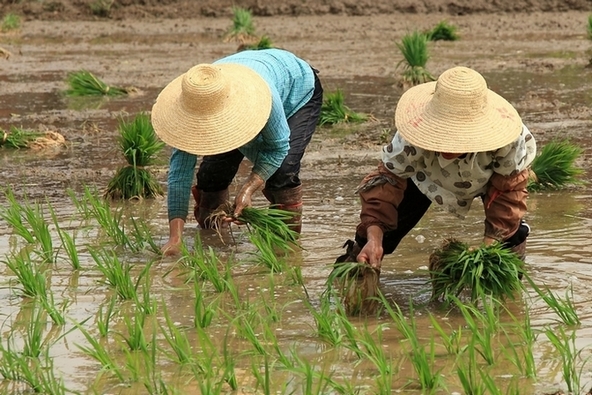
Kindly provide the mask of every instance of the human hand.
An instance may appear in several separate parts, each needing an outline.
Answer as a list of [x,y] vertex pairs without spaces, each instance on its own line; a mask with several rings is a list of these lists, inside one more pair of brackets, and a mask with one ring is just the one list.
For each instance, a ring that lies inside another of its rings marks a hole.
[[252,198],[253,193],[264,185],[265,181],[257,174],[252,172],[247,180],[240,190],[235,198],[235,202],[234,217],[236,218],[240,216],[244,208],[251,206]]
[[493,238],[486,236],[485,236],[483,240],[483,244],[486,246],[492,245],[493,244],[497,242],[497,240]]
[[377,243],[376,241],[368,240],[368,241],[359,253],[357,258],[358,262],[367,264],[374,269],[380,271],[383,252],[382,243]]

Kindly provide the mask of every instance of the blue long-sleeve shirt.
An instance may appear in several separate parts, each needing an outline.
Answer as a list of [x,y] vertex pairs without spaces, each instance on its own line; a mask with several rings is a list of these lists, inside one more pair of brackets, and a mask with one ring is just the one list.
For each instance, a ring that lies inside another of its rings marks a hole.
[[[268,84],[272,95],[272,108],[267,122],[259,134],[252,140],[238,149],[254,164],[252,170],[266,181],[279,168],[289,150],[290,131],[287,120],[310,100],[314,91],[314,75],[312,69],[307,63],[290,52],[278,49],[267,49],[269,50],[243,51],[218,60],[214,64],[229,63],[239,64],[249,67],[259,74]],[[191,187],[197,162],[197,156],[177,149],[173,149],[169,169],[167,199],[169,220],[176,218],[186,219],[188,213],[188,204]]]

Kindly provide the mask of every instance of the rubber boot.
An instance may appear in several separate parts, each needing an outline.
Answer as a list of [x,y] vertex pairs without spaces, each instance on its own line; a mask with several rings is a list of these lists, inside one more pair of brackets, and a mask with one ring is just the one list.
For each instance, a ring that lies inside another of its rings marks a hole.
[[299,234],[301,233],[302,221],[302,211],[303,207],[302,194],[302,185],[292,188],[273,191],[265,189],[262,192],[266,198],[275,208],[295,213],[293,217],[284,222],[289,225],[291,229]]
[[194,216],[202,229],[210,229],[212,225],[208,218],[219,206],[229,201],[229,193],[228,189],[214,192],[206,192],[197,188],[197,186],[192,186],[192,194],[196,203],[194,207]]

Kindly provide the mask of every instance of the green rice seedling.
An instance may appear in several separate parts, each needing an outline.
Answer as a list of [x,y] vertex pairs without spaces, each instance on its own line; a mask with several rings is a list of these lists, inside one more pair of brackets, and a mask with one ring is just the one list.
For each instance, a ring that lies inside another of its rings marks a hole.
[[329,393],[328,389],[330,384],[329,380],[326,379],[331,377],[325,373],[324,370],[320,370],[312,364],[307,359],[300,357],[297,353],[293,353],[293,357],[295,361],[293,372],[298,374],[302,380],[301,387],[302,394],[316,395]]
[[223,373],[224,380],[230,387],[234,391],[238,390],[238,385],[235,368],[236,366],[236,362],[233,355],[230,350],[230,346],[228,342],[224,342],[223,349],[223,360],[222,364],[224,368],[224,375]]
[[398,69],[402,64],[404,69],[402,75],[403,81],[415,85],[430,81],[436,80],[426,69],[426,65],[429,58],[427,43],[428,39],[425,34],[418,31],[414,31],[403,36],[402,41],[396,44],[404,57],[397,65]]
[[105,194],[105,198],[116,199],[132,199],[153,198],[163,195],[163,190],[154,176],[146,167],[152,165],[156,156],[164,147],[164,143],[155,134],[149,115],[145,113],[140,113],[131,121],[119,120],[119,135],[118,139],[119,147],[128,165],[120,168],[109,182]]
[[103,372],[107,372],[115,376],[120,382],[124,382],[125,378],[122,370],[112,356],[108,349],[105,348],[102,343],[98,340],[79,323],[75,323],[75,325],[84,336],[89,344],[89,346],[85,346],[77,344],[74,345],[81,350],[86,355],[98,361],[101,365],[101,371],[99,375]]
[[328,277],[326,282],[327,288],[325,293],[329,298],[335,295],[339,297],[344,308],[346,314],[351,316],[362,315],[369,315],[377,313],[379,306],[379,273],[368,265],[363,263],[351,262],[344,262],[335,265]]
[[218,310],[219,298],[214,298],[210,303],[206,304],[203,288],[203,285],[199,282],[195,280],[193,290],[194,288],[194,327],[205,328],[211,325],[213,318],[215,317]]
[[80,70],[78,71],[68,73],[66,81],[70,88],[65,91],[66,96],[116,96],[128,94],[128,89],[125,88],[109,86],[99,78],[87,70]]
[[524,322],[519,321],[506,307],[505,311],[512,319],[514,324],[508,329],[504,326],[501,327],[509,344],[502,350],[507,360],[511,362],[521,373],[524,377],[535,378],[537,374],[536,365],[533,353],[533,348],[538,335],[533,331],[530,320],[530,315],[528,309],[524,312]]
[[117,299],[116,297],[111,297],[109,302],[106,306],[103,304],[100,305],[96,318],[96,325],[99,332],[100,337],[105,338],[109,335],[111,320],[115,316],[116,312],[115,306]]
[[435,370],[435,344],[433,336],[430,340],[429,345],[429,351],[427,351],[423,340],[418,337],[417,323],[415,319],[413,304],[410,302],[409,320],[406,319],[399,306],[395,304],[396,310],[388,303],[384,295],[380,293],[381,298],[389,315],[409,346],[409,359],[417,375],[417,380],[424,393],[435,393],[443,384],[443,379],[440,370]]
[[258,41],[254,43],[248,42],[244,43],[239,46],[239,51],[244,50],[258,50],[269,49],[274,48],[274,47],[271,40],[268,36],[264,35],[260,37]]
[[468,244],[455,239],[446,239],[440,248],[430,255],[429,269],[431,277],[429,281],[433,287],[432,300],[442,300],[447,303],[464,293],[470,293],[470,298],[472,302],[478,301],[482,295],[487,295],[497,299],[514,298],[515,293],[523,289],[521,278],[525,272],[524,263],[517,254],[497,243],[487,246],[483,245],[475,249],[471,249]]
[[254,326],[259,324],[265,326],[266,324],[260,315],[254,311],[247,311],[233,321],[237,331],[241,336],[251,343],[255,352],[256,353],[262,355],[268,354],[263,341],[260,340],[260,337],[257,333]]
[[127,332],[127,336],[120,334],[124,341],[130,351],[140,351],[147,354],[148,348],[148,344],[146,338],[144,327],[146,316],[140,309],[134,309],[132,315],[125,315],[123,319],[124,326],[126,327]]
[[32,309],[30,318],[26,324],[23,336],[23,348],[22,352],[23,356],[31,358],[36,358],[40,356],[44,345],[44,340],[43,333],[46,325],[44,314],[44,310],[34,303]]
[[341,123],[359,123],[367,121],[370,117],[368,115],[356,112],[352,110],[344,104],[344,93],[339,89],[334,92],[326,93],[322,104],[318,124],[320,126],[329,125],[333,125]]
[[259,231],[267,236],[274,247],[284,251],[291,251],[290,243],[296,243],[300,235],[292,229],[286,222],[292,219],[296,214],[293,212],[271,207],[245,207],[240,216],[236,219],[245,224],[252,229]]
[[335,347],[341,344],[343,339],[343,334],[341,331],[340,320],[339,315],[332,311],[331,305],[328,298],[321,298],[320,305],[318,310],[308,302],[306,304],[315,321],[316,327],[316,335],[325,342],[331,346]]
[[434,28],[426,32],[427,39],[430,41],[446,40],[447,41],[455,41],[459,39],[457,32],[457,27],[451,24],[446,21],[440,21]]
[[372,362],[378,371],[376,384],[377,390],[376,395],[388,395],[392,393],[392,383],[395,372],[396,374],[393,364],[392,358],[386,354],[382,345],[382,326],[379,326],[374,333],[370,332],[366,327],[361,333],[361,338],[358,340],[363,349],[364,358]]
[[592,14],[588,16],[587,32],[588,38],[592,40]]
[[3,136],[0,140],[0,147],[6,147],[4,148],[14,149],[29,148],[30,144],[39,138],[44,136],[46,134],[41,132],[29,130],[24,129],[11,126],[10,130],[7,132],[0,129],[0,136]]
[[6,340],[6,344],[4,344],[5,340],[5,337],[0,338],[0,374],[4,380],[18,381],[20,374],[18,367],[19,359],[23,358],[22,354],[18,351],[16,349],[13,338],[9,336]]
[[575,394],[579,394],[581,390],[581,375],[584,365],[578,370],[578,364],[581,360],[581,355],[582,349],[577,350],[576,341],[576,331],[572,330],[570,334],[566,333],[564,328],[560,326],[557,328],[548,328],[543,331],[560,356],[562,364],[562,376],[568,389],[568,393]]
[[[194,281],[205,280],[209,282],[214,288],[219,293],[229,290],[230,284],[233,282],[230,262],[223,263],[213,248],[209,245],[207,252],[203,249],[199,234],[196,234],[195,250],[193,254],[189,252],[185,246],[181,246],[181,262],[193,270],[192,276]],[[223,265],[223,271],[221,272],[218,267]]]
[[232,25],[225,34],[224,41],[226,42],[233,41],[243,44],[241,43],[249,42],[256,38],[255,33],[255,28],[250,10],[239,7],[233,7],[232,10],[233,14]]
[[101,17],[110,17],[111,8],[115,0],[93,0],[89,5],[92,14]]
[[[151,283],[149,273],[149,269],[145,269],[145,273],[142,278],[144,282],[141,286],[141,292],[138,293],[138,296],[135,301],[136,308],[143,312],[144,315],[149,316],[154,315],[156,311],[157,307],[157,303],[155,299],[151,297]],[[149,262],[148,266],[151,266],[153,262]],[[141,293],[142,297],[140,299],[139,294]]]
[[50,288],[48,288],[48,294],[41,298],[40,302],[47,313],[50,317],[54,325],[62,326],[66,324],[66,320],[64,316],[65,311],[69,304],[68,301],[63,301],[61,308],[58,308],[56,304],[54,299],[54,295]]
[[583,149],[567,140],[555,140],[546,144],[534,159],[531,165],[531,177],[527,186],[528,191],[555,190],[561,189],[571,185],[578,185],[583,183],[580,177],[585,171],[581,168],[577,167],[575,163],[582,154]]
[[581,322],[576,310],[576,307],[573,301],[574,297],[573,290],[573,284],[566,292],[565,299],[556,296],[555,293],[546,286],[542,289],[536,285],[532,279],[527,276],[528,282],[535,291],[543,300],[557,315],[564,324],[568,326],[575,326],[580,325]]
[[[258,361],[253,359],[251,365],[251,371],[256,380],[256,390],[260,390],[258,389],[261,388],[261,392],[265,395],[272,395],[272,388],[271,373],[272,367],[269,360],[269,356],[265,353],[263,356],[263,363],[260,367]],[[260,372],[262,368],[263,372]]]
[[93,259],[97,264],[99,271],[103,274],[105,278],[104,282],[114,288],[119,298],[123,300],[137,300],[137,290],[139,282],[146,273],[146,269],[144,268],[134,283],[131,274],[133,265],[121,262],[114,251],[98,250],[90,248],[89,252]]
[[20,291],[24,297],[39,298],[44,298],[47,292],[47,279],[45,275],[45,271],[31,259],[29,250],[24,249],[18,254],[7,256],[7,259],[2,261],[16,277],[18,282]]
[[1,30],[2,32],[6,32],[19,29],[21,25],[21,20],[20,16],[14,13],[10,12],[3,17],[1,25]]
[[[75,240],[75,234],[71,235],[61,228],[55,211],[51,205],[48,205],[53,221],[54,226],[59,236],[63,247],[70,260],[69,260],[71,265],[74,270],[81,270],[81,264],[76,245]],[[57,262],[57,252],[54,260]]]
[[462,335],[462,330],[463,326],[459,325],[458,329],[453,330],[449,333],[442,327],[435,316],[431,312],[429,314],[431,325],[436,331],[439,334],[444,346],[446,350],[449,355],[458,355],[465,350],[461,343]]
[[275,248],[274,247],[274,243],[277,239],[272,233],[260,230],[259,228],[249,232],[249,239],[256,248],[256,252],[252,253],[255,255],[257,263],[266,267],[273,273],[283,273],[287,268],[285,260],[278,256]]
[[162,303],[162,310],[165,321],[165,324],[159,324],[161,332],[169,347],[171,352],[165,350],[165,355],[172,361],[181,365],[193,363],[194,358],[191,343],[185,331],[181,329],[174,323],[169,314],[165,303]]
[[474,338],[468,345],[465,352],[461,356],[468,356],[468,362],[459,357],[456,362],[456,372],[465,394],[478,395],[485,395],[486,393],[487,387],[482,378],[481,370],[477,361],[473,344]]
[[146,222],[141,218],[137,220],[134,218],[130,218],[132,225],[132,230],[130,235],[130,239],[133,240],[133,245],[135,246],[132,250],[138,251],[146,249],[156,254],[161,255],[160,247],[155,243],[151,230]]
[[471,335],[471,342],[472,346],[481,356],[488,365],[492,365],[496,362],[496,357],[494,352],[495,348],[493,343],[499,328],[499,316],[494,311],[490,303],[484,303],[485,309],[485,313],[483,313],[473,305],[466,305],[458,298],[454,297],[453,301],[462,314],[465,320],[468,331]]
[[15,234],[24,239],[27,243],[31,244],[35,243],[35,237],[31,229],[26,223],[22,205],[17,200],[11,188],[9,187],[4,190],[4,195],[6,199],[6,204],[0,207],[0,217],[9,224]]

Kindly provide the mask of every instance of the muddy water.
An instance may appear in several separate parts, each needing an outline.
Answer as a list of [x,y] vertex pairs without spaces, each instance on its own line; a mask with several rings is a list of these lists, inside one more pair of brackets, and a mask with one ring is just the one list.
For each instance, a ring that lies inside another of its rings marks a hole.
[[[85,393],[146,393],[140,381],[128,379],[122,384],[107,373],[97,377],[98,363],[80,351],[77,345],[87,345],[86,339],[71,323],[84,321],[83,327],[97,337],[97,313],[107,308],[114,291],[104,285],[87,246],[97,246],[98,224],[81,219],[65,190],[81,192],[84,186],[103,188],[123,161],[114,144],[118,117],[148,110],[160,89],[149,86],[137,94],[125,98],[73,100],[60,95],[64,71],[50,70],[30,76],[12,72],[0,79],[8,94],[0,96],[0,126],[42,127],[63,132],[70,143],[65,148],[40,152],[0,150],[2,186],[11,186],[18,198],[40,199],[55,210],[61,228],[75,233],[83,270],[73,271],[60,251],[61,257],[51,270],[51,289],[58,304],[66,303],[64,310],[69,322],[62,328],[46,325],[44,330],[56,374],[63,377],[66,387]],[[318,309],[332,261],[342,253],[341,244],[353,236],[360,205],[353,191],[362,177],[378,161],[379,142],[388,127],[399,91],[391,77],[324,78],[325,86],[328,91],[340,88],[346,92],[348,106],[358,111],[373,114],[377,120],[357,128],[320,129],[303,161],[302,179],[306,187],[302,247],[287,258],[289,265],[301,267],[306,293],[285,275],[270,276],[266,270],[255,265],[250,254],[254,250],[240,229],[235,229],[235,239],[225,237],[226,245],[212,232],[200,232],[203,243],[225,257],[233,256],[237,264],[232,270],[242,302],[255,306],[263,300],[274,302],[280,318],[272,327],[283,352],[293,350],[299,357],[340,382],[358,386],[361,393],[375,393],[377,370],[367,361],[358,364],[353,355],[342,347],[332,347],[319,338],[305,299]],[[589,290],[592,277],[592,248],[590,244],[592,213],[589,189],[581,187],[566,191],[531,194],[527,219],[531,227],[527,261],[529,273],[533,280],[564,296],[573,289],[573,301],[582,324],[576,330],[576,344],[584,360],[592,351],[592,303]],[[429,296],[426,268],[428,255],[447,237],[455,237],[478,245],[483,229],[480,205],[477,201],[467,220],[459,221],[442,212],[431,209],[393,255],[384,260],[380,286],[387,298],[407,312],[411,302],[415,305],[418,335],[427,345],[433,335],[428,316],[430,312],[453,328],[463,323],[458,314],[444,312],[439,306],[425,305]],[[590,104],[590,88],[580,85],[571,68],[539,76],[535,74],[498,71],[484,74],[493,88],[507,96],[524,114],[525,123],[545,142],[568,133],[587,149],[581,163],[589,163],[590,143],[586,138],[592,119],[582,117],[569,121],[556,110]],[[185,282],[187,276],[173,258],[161,258],[149,252],[132,253],[116,249],[121,258],[136,265],[133,275],[150,262],[150,296],[160,305],[154,319],[165,326],[163,305],[178,328],[192,328],[194,291]],[[207,333],[218,350],[227,341],[236,357],[236,370],[242,393],[256,393],[251,365],[263,363],[257,355],[243,353],[253,349],[246,340],[226,334],[237,332],[231,319],[240,316],[227,294],[219,302],[231,317],[218,317]],[[533,349],[538,379],[520,379],[521,394],[546,393],[565,387],[559,357],[544,335],[538,336]],[[0,329],[4,341],[13,330],[21,334],[31,317],[31,302],[16,296],[13,274],[2,264],[0,268]],[[403,358],[406,348],[387,315],[376,318],[350,318],[357,328],[373,330],[383,323],[382,344],[396,365],[392,388],[400,389],[415,375],[408,360]],[[125,213],[146,220],[157,243],[164,244],[168,233],[164,199],[125,205]],[[555,325],[557,317],[530,291],[509,308],[519,321],[528,316],[535,331]],[[165,381],[187,393],[197,392],[197,382],[162,352],[157,352],[157,366]],[[126,361],[121,333],[126,333],[123,317],[133,315],[134,304],[118,301],[120,312],[113,321],[112,333],[104,344],[121,367]],[[304,393],[301,376],[278,368],[272,372],[273,390],[279,393]],[[0,221],[0,249],[3,255],[22,249],[23,244],[5,222]],[[445,375],[449,391],[461,391],[450,357],[440,352],[435,362]],[[516,371],[502,362],[492,370],[503,386]],[[163,152],[153,171],[165,186],[168,149]],[[582,371],[582,385],[590,386],[592,367],[579,361]],[[196,353],[205,348],[194,330],[186,330]],[[147,325],[147,336],[156,331],[159,347],[167,349],[159,328]],[[189,221],[186,236],[190,248],[197,231],[194,221]],[[18,392],[19,385],[3,382],[0,393]],[[541,103],[534,112],[525,102],[527,96]],[[363,135],[363,147],[354,149],[356,131]],[[115,59],[114,53],[102,52],[103,59]],[[15,88],[26,81],[30,91]],[[246,165],[239,175],[239,181],[248,171]],[[410,387],[409,393],[422,393],[415,387]],[[124,37],[140,46],[144,42]],[[255,204],[266,204],[259,195]]]

